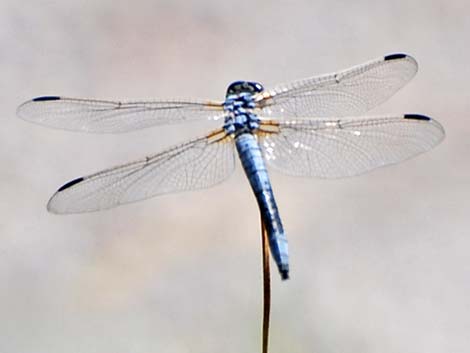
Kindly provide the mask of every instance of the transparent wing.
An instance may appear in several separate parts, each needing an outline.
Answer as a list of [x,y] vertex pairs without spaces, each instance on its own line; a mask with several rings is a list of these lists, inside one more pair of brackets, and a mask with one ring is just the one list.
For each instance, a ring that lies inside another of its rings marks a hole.
[[439,143],[445,136],[444,130],[438,122],[430,118],[420,115],[407,114],[402,116],[346,118],[336,119],[330,118],[264,122],[261,127],[260,141],[267,163],[276,169],[286,174],[297,176],[310,176],[326,178],[333,178],[357,175],[375,168],[399,162],[429,150]]
[[203,101],[146,101],[126,102],[70,98],[53,96],[35,98],[20,105],[17,110],[17,115],[24,120],[55,128],[78,131],[105,133],[118,133],[141,129],[157,125],[176,123],[185,121],[204,120],[220,117],[223,113],[223,107],[221,102]]
[[122,204],[145,199],[160,194],[205,188],[225,180],[234,171],[234,148],[230,138],[220,129],[205,137],[199,138],[169,149],[163,152],[137,161],[112,168],[87,176],[76,179],[64,185],[53,195],[48,204],[48,211],[55,213],[74,213],[94,211],[113,207]]
[[309,78],[278,86],[271,90],[260,93],[258,100],[264,116],[301,117],[353,116],[362,114],[385,101],[402,87],[416,74],[418,66],[414,58],[404,54],[392,54],[340,72]]

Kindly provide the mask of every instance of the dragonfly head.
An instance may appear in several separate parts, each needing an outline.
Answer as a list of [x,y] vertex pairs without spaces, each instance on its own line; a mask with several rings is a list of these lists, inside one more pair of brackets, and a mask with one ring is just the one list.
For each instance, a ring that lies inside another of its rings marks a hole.
[[235,81],[228,86],[226,94],[226,97],[234,95],[238,95],[242,93],[245,93],[254,94],[262,92],[264,88],[260,83],[247,81]]

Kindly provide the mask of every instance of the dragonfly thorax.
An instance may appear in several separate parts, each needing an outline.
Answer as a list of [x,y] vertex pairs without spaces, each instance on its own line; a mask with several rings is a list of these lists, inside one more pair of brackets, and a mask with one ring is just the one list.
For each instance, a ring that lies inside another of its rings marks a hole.
[[263,91],[263,86],[257,82],[237,81],[229,85],[227,90],[226,99],[224,103],[224,108],[227,113],[225,120],[224,128],[227,133],[233,135],[238,135],[245,132],[251,132],[259,128],[259,119],[256,114],[253,113],[253,110],[256,106],[254,95]]
[[230,114],[226,117],[225,121],[224,128],[227,134],[238,136],[242,133],[251,132],[259,128],[259,118],[255,114],[251,113],[243,113],[239,114]]

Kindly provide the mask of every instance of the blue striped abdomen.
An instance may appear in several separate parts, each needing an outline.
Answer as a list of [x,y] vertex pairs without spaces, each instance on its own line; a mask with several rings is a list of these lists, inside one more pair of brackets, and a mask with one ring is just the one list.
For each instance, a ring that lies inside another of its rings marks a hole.
[[289,270],[287,241],[274,197],[266,167],[262,156],[260,147],[254,135],[250,133],[242,133],[236,137],[236,146],[244,169],[257,200],[265,227],[267,231],[271,253],[277,265],[282,278],[287,280]]

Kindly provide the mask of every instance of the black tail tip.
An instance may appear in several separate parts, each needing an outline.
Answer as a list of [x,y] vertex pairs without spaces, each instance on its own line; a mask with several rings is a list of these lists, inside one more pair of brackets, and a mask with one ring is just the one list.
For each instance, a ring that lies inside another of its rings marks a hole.
[[280,271],[281,279],[284,280],[288,280],[289,278],[289,270],[282,270]]

